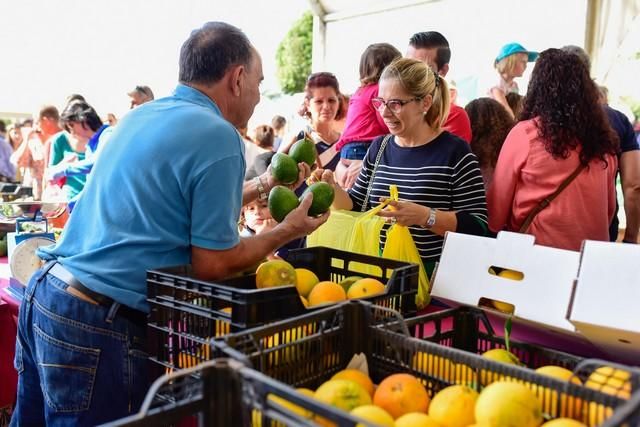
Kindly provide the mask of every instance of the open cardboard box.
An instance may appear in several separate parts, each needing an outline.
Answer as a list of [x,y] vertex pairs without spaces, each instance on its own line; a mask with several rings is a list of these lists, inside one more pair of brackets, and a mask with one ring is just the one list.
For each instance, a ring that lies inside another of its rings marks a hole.
[[592,241],[585,241],[582,249],[578,275],[567,316],[569,321],[589,340],[613,357],[633,365],[640,365],[640,245]]
[[[575,327],[565,317],[571,300],[573,284],[579,267],[580,253],[571,251],[536,245],[534,236],[520,233],[500,232],[495,239],[450,232],[446,234],[442,256],[433,280],[431,293],[434,297],[447,302],[476,306],[481,306],[485,300],[513,304],[514,321],[537,324],[561,333],[572,335],[576,334]],[[498,276],[490,273],[490,267],[514,270],[523,273],[522,280],[514,280]]]

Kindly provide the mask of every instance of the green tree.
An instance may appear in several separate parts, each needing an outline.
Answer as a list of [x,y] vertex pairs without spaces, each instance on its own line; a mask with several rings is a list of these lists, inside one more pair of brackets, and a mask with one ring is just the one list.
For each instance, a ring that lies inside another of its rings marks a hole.
[[277,75],[282,91],[286,94],[291,94],[303,91],[307,76],[311,73],[312,51],[312,41],[313,19],[311,12],[307,12],[297,21],[296,21],[278,47],[276,54],[277,71]]

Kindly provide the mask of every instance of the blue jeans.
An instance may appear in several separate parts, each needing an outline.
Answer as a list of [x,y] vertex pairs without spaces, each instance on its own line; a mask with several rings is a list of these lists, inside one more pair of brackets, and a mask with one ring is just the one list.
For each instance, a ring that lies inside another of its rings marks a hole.
[[363,160],[367,152],[371,142],[363,142],[355,141],[348,143],[341,148],[340,155],[341,159],[356,160]]
[[67,292],[68,285],[47,272],[50,267],[50,263],[34,274],[26,289],[19,313],[15,358],[15,367],[19,375],[17,403],[10,426],[76,426],[95,425],[126,416],[138,410],[148,388],[146,342],[146,325],[134,323],[117,315],[117,304],[110,308],[88,302]]

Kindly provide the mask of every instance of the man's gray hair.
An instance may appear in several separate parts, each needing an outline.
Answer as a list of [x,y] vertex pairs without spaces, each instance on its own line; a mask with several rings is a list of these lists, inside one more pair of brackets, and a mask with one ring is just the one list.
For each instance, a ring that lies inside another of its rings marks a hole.
[[240,64],[249,66],[253,56],[253,47],[245,34],[239,28],[223,22],[208,22],[198,29],[194,30],[181,47],[179,63],[179,81],[186,84],[191,83],[210,84],[219,81],[231,66]]

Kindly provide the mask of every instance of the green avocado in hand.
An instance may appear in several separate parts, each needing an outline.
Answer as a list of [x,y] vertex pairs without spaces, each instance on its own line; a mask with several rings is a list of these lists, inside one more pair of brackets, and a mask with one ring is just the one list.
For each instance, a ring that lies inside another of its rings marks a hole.
[[299,174],[297,162],[289,155],[282,153],[277,153],[272,157],[271,164],[271,174],[276,181],[287,185],[294,184],[298,179],[298,174]]
[[314,142],[307,138],[302,138],[304,139],[299,140],[290,148],[289,152],[289,156],[297,163],[303,162],[307,164],[311,167],[315,164],[317,157],[317,151]]
[[318,216],[324,214],[330,207],[334,200],[335,192],[333,187],[325,182],[316,182],[308,187],[304,192],[300,198],[300,202],[305,197],[308,192],[313,193],[313,200],[308,212],[308,216]]

